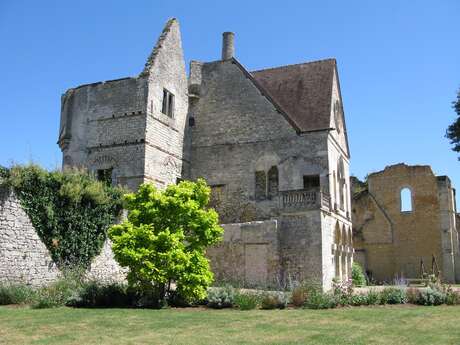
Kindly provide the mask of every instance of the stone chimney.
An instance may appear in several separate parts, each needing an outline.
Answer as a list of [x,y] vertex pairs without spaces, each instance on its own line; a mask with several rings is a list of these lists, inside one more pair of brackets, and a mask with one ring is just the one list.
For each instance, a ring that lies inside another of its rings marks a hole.
[[222,60],[226,60],[230,59],[234,57],[234,33],[232,32],[224,32],[223,35],[222,56]]

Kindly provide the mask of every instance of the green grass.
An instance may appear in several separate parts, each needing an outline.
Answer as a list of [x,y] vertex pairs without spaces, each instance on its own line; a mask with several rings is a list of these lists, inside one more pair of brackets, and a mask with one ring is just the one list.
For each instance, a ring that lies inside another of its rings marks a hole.
[[413,344],[460,344],[460,306],[448,307],[382,306],[384,307],[362,307],[327,310],[309,310],[305,309],[240,311],[236,310],[182,309],[149,310],[145,309],[78,309],[66,308],[35,310],[24,307],[0,307],[0,344],[76,344],[80,345],[101,344],[170,344],[178,345],[209,344],[347,344],[396,344],[400,345]]

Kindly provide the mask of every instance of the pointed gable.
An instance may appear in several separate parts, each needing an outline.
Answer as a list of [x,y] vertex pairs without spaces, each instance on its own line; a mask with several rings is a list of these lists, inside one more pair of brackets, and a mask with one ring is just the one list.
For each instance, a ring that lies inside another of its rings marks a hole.
[[145,76],[149,74],[153,68],[156,62],[161,51],[168,47],[167,54],[180,54],[179,59],[183,61],[182,47],[180,31],[179,23],[176,18],[170,18],[167,22],[156,44],[148,58],[146,62],[145,66],[143,70],[140,74],[140,76]]
[[335,67],[336,63],[335,59],[329,59],[302,64],[291,65],[251,72],[254,78],[285,111],[291,119],[302,132],[321,130],[330,128],[331,113],[331,101]]

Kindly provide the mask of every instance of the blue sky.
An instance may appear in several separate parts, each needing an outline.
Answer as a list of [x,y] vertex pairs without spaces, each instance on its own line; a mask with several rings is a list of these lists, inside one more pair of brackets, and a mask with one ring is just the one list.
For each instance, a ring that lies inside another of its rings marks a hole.
[[410,164],[430,164],[436,174],[450,176],[456,186],[460,188],[460,163],[444,135],[446,127],[456,118],[451,105],[460,86],[460,0],[422,1],[248,1],[94,1],[40,1],[0,0],[0,165],[32,160],[52,169],[61,165],[61,155],[57,143],[61,94],[67,89],[81,84],[135,75],[140,72],[167,19],[174,16],[180,20],[187,64],[191,59],[207,61],[217,60],[220,55],[222,31],[235,31],[236,57],[250,70],[333,57],[337,58],[352,156],[351,172],[361,178],[370,172],[383,169],[387,165],[402,162]]

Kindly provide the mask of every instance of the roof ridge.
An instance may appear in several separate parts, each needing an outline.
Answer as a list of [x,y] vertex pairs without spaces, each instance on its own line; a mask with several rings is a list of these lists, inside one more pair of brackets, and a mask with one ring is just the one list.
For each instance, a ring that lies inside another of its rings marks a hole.
[[334,58],[326,58],[324,59],[307,62],[298,63],[285,65],[280,66],[276,67],[272,67],[256,70],[249,72],[251,73],[255,73],[259,72],[272,70],[279,69],[287,68],[296,66],[312,64],[324,62],[328,61],[332,61],[335,63],[336,63],[336,59]]

